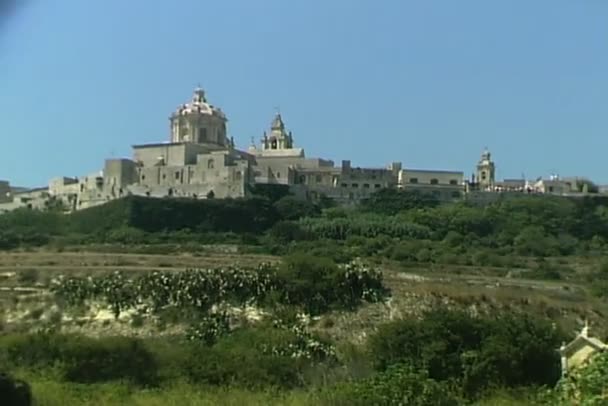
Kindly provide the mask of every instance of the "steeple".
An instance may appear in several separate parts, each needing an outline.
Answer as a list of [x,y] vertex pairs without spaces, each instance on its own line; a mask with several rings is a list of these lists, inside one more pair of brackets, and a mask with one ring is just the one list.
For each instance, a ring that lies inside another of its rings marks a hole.
[[280,113],[278,112],[277,112],[273,120],[271,125],[271,129],[273,132],[276,131],[281,131],[281,132],[285,130],[285,126]]
[[272,120],[270,128],[270,134],[264,133],[262,139],[262,146],[263,150],[276,150],[293,149],[293,138],[291,132],[287,132],[280,112],[277,112]]

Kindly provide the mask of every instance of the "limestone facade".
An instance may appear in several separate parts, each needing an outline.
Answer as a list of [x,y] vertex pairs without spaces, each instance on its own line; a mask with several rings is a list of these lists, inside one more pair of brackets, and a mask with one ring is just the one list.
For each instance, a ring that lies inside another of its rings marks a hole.
[[572,370],[584,366],[595,356],[601,352],[608,350],[608,344],[606,344],[596,337],[591,337],[589,334],[589,327],[587,322],[580,333],[570,343],[562,345],[559,351],[560,351],[562,371],[562,375],[566,375]]
[[[463,171],[427,170],[404,167],[400,162],[393,162],[385,167],[369,168],[356,167],[345,159],[338,167],[332,160],[307,157],[303,148],[297,146],[293,133],[288,130],[281,114],[277,113],[270,122],[269,129],[263,133],[259,142],[254,142],[245,150],[236,149],[233,139],[228,136],[227,117],[223,111],[209,102],[202,88],[196,88],[190,101],[179,106],[169,117],[169,141],[132,146],[132,158],[107,159],[101,171],[77,178],[57,178],[50,181],[48,187],[12,194],[8,182],[0,182],[0,210],[7,211],[19,207],[43,208],[49,205],[49,200],[59,200],[67,210],[80,210],[130,195],[157,197],[178,197],[198,199],[240,197],[247,196],[253,184],[287,184],[296,195],[315,200],[325,196],[343,204],[353,204],[383,188],[401,188],[430,194],[443,201],[459,200],[468,192],[496,191],[511,186],[522,189],[522,181],[501,183],[495,180],[495,165],[488,150],[484,151],[471,181],[466,181]],[[535,185],[535,190],[550,191],[557,190],[557,186],[544,183]]]

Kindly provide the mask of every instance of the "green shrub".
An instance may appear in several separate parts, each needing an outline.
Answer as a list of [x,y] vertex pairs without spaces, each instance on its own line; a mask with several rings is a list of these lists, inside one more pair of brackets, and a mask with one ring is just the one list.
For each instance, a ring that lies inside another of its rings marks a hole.
[[286,258],[277,273],[277,281],[278,291],[283,293],[281,300],[286,304],[302,306],[309,314],[320,314],[332,308],[342,308],[353,309],[363,301],[376,301],[381,299],[386,293],[380,274],[359,264],[339,266],[327,258],[319,258],[306,255],[295,255]]
[[298,339],[294,333],[288,330],[262,326],[255,328],[251,328],[239,330],[230,335],[225,337],[212,347],[208,347],[202,344],[192,346],[189,359],[185,361],[183,368],[190,381],[196,383],[216,386],[223,385],[235,385],[250,388],[272,387],[287,388],[293,388],[302,385],[301,375],[304,368],[311,364],[309,360],[296,356],[294,352],[285,353],[280,350],[290,348],[297,343]]
[[59,367],[65,379],[75,382],[88,383],[100,382],[123,379],[142,385],[151,385],[157,382],[157,366],[153,356],[145,347],[142,341],[138,339],[123,337],[109,337],[101,339],[95,339],[72,335],[62,335],[51,333],[38,333],[40,334],[10,336],[4,337],[0,340],[0,350],[7,361],[12,365],[21,367],[42,368]]
[[342,384],[324,391],[322,396],[327,404],[348,406],[353,405],[385,405],[432,406],[456,406],[462,404],[461,400],[454,392],[450,385],[430,379],[424,370],[417,370],[409,366],[398,364],[390,367],[385,371],[365,380]]
[[280,243],[285,243],[293,241],[299,241],[308,239],[310,237],[308,233],[297,223],[289,221],[281,221],[277,223],[270,229],[269,234],[273,239]]
[[400,320],[381,326],[376,334],[369,338],[368,350],[377,370],[385,370],[392,365],[404,363],[420,369],[428,369],[430,379],[441,380],[459,379],[467,394],[473,395],[490,386],[552,385],[558,380],[560,371],[559,358],[556,351],[563,337],[548,322],[525,315],[501,314],[486,318],[475,318],[465,313],[445,310],[428,312],[422,320]]
[[32,396],[30,387],[26,382],[16,379],[3,372],[0,372],[0,399],[3,405],[12,406],[30,406],[32,403]]
[[608,352],[605,352],[593,358],[590,364],[584,368],[576,370],[571,373],[561,382],[556,390],[559,394],[564,405],[576,404],[594,406],[603,406],[608,404]]
[[311,202],[291,196],[285,196],[274,203],[274,207],[283,220],[291,221],[298,220],[305,217],[315,217],[320,214],[320,210],[316,205]]

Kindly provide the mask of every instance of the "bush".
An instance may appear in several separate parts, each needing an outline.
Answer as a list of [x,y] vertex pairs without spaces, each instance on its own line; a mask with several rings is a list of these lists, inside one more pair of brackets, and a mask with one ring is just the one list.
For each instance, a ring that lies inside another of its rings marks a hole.
[[273,226],[269,232],[271,237],[278,242],[284,243],[294,241],[298,241],[305,240],[309,238],[309,234],[297,223],[289,221],[280,221]]
[[382,405],[435,406],[456,406],[461,404],[459,397],[455,395],[449,385],[429,378],[427,373],[423,370],[418,370],[402,364],[398,364],[390,367],[385,371],[365,380],[339,385],[324,392],[322,396],[328,404],[337,405],[359,405],[363,406],[370,405]]
[[283,266],[279,268],[277,275],[278,291],[282,293],[282,302],[286,304],[302,306],[308,314],[320,314],[332,308],[341,308],[352,309],[359,305],[363,300],[372,301],[378,301],[387,293],[382,284],[381,274],[377,272],[366,268],[362,265],[357,263],[340,267],[330,260],[325,258],[318,258],[305,255],[296,255],[285,258]]
[[552,385],[559,379],[560,369],[559,358],[556,351],[563,337],[548,322],[525,315],[502,314],[489,318],[474,318],[465,313],[443,310],[429,312],[422,320],[400,320],[381,326],[376,334],[369,338],[368,350],[375,366],[380,371],[388,369],[392,365],[404,363],[420,369],[428,369],[430,379],[441,380],[459,379],[467,394],[473,395],[490,386]]
[[212,347],[208,347],[203,344],[192,344],[190,356],[184,363],[183,368],[189,380],[194,383],[218,386],[223,385],[235,385],[250,388],[272,387],[287,388],[294,388],[302,385],[301,374],[303,370],[310,362],[291,353],[285,354],[274,350],[284,348],[288,348],[296,342],[297,338],[292,332],[267,326],[239,330],[230,335],[225,337]]
[[315,217],[320,214],[320,210],[316,205],[311,202],[291,196],[286,196],[274,203],[274,207],[282,219],[289,221],[298,220],[305,217]]
[[0,341],[0,348],[6,360],[13,365],[22,367],[45,368],[59,366],[65,379],[75,382],[88,383],[101,382],[120,379],[128,380],[141,385],[151,385],[156,383],[157,366],[153,356],[145,347],[142,341],[138,339],[123,337],[111,337],[100,339],[95,339],[71,335],[62,335],[50,333],[41,333],[32,335],[3,337]]
[[4,372],[0,372],[0,400],[2,400],[2,404],[9,406],[30,406],[32,403],[32,396],[30,387],[27,383],[13,378]]
[[608,352],[605,352],[593,358],[590,364],[584,368],[574,371],[568,375],[566,379],[561,382],[557,389],[562,398],[563,404],[577,404],[593,406],[602,406],[608,404]]

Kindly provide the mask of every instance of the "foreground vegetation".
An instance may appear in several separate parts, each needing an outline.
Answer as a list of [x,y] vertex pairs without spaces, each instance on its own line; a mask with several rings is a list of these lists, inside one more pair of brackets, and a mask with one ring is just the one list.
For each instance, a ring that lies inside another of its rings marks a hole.
[[[540,283],[581,300],[601,319],[604,315],[589,303],[605,304],[608,294],[608,264],[602,260],[608,246],[608,203],[600,198],[574,200],[551,197],[523,197],[478,207],[465,203],[440,205],[428,197],[395,190],[382,191],[355,209],[336,208],[326,198],[317,204],[299,201],[281,190],[269,188],[248,199],[206,200],[128,198],[70,215],[54,212],[17,211],[0,217],[0,250],[24,251],[41,248],[52,252],[86,250],[157,253],[192,253],[192,261],[205,258],[204,246],[222,244],[236,247],[240,253],[262,253],[282,258],[280,262],[251,266],[225,266],[206,269],[119,270],[93,274],[73,272],[39,283],[43,270],[20,273],[20,282],[48,288],[58,317],[31,323],[35,327],[6,326],[0,340],[0,364],[6,373],[30,383],[34,399],[41,405],[70,404],[241,404],[416,405],[505,404],[558,405],[577,401],[600,405],[606,402],[606,355],[580,375],[558,385],[560,365],[556,349],[572,335],[559,321],[564,308],[542,312],[531,312],[532,289],[521,294],[524,311],[510,298],[504,307],[488,306],[486,292],[456,308],[435,290],[438,300],[420,306],[420,311],[379,320],[361,320],[369,325],[362,340],[348,340],[330,332],[338,314],[357,316],[374,303],[389,309],[404,291],[391,291],[387,285],[385,268],[396,270],[390,277],[426,275],[431,272],[470,272]],[[133,328],[150,323],[165,331],[150,338],[115,334],[97,335],[67,332],[62,317],[74,319],[93,305],[109,309],[117,320],[127,314]],[[0,390],[23,396],[23,384],[3,375]]]

